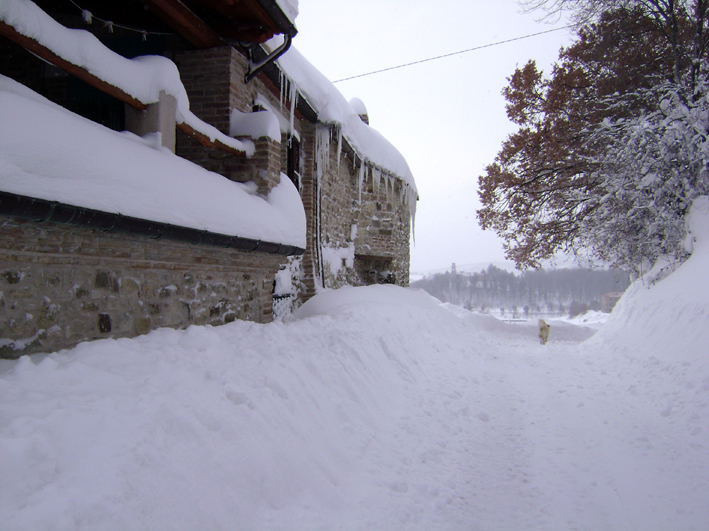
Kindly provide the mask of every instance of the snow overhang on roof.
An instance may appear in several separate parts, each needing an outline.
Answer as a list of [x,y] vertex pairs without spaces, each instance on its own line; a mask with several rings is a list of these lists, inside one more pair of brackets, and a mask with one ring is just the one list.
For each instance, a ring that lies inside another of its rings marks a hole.
[[[307,101],[308,105],[317,115],[317,121],[326,124],[332,124],[339,128],[339,132],[360,159],[373,168],[390,174],[400,180],[407,187],[409,194],[416,198],[418,193],[414,178],[408,164],[401,153],[377,131],[361,120],[357,110],[350,104],[333,84],[298,52],[293,46],[276,61],[280,70],[291,85],[290,90],[291,97],[301,97]],[[277,37],[265,44],[268,50],[279,45]]]
[[140,137],[128,132],[116,132],[66,110],[11,79],[0,76],[0,213],[27,219],[83,225],[110,231],[121,231],[244,250],[281,254],[301,254],[306,245],[306,218],[299,192],[285,175],[267,197],[258,196],[255,184],[237,183],[172,154],[152,135]]
[[110,50],[88,31],[68,28],[57,22],[30,0],[1,0],[0,5],[0,33],[21,45],[36,55],[139,110],[143,110],[149,104],[158,102],[161,90],[175,97],[177,105],[176,116],[176,126],[203,144],[250,157],[254,150],[253,142],[233,139],[201,120],[190,111],[188,98],[175,64],[167,58],[159,56],[144,56],[128,59]]

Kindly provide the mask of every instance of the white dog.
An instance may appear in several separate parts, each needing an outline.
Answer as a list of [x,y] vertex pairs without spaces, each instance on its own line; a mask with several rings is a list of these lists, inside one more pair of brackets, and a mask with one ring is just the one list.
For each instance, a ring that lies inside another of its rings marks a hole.
[[550,325],[546,323],[543,319],[538,319],[539,330],[539,334],[540,342],[543,346],[548,340],[550,328]]

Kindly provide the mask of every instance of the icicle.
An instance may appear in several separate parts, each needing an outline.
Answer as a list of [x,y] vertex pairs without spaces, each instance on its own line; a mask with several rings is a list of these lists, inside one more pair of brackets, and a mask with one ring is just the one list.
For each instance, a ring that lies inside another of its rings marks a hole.
[[294,125],[295,108],[296,108],[298,96],[298,88],[295,82],[291,82],[289,88],[290,88],[289,95],[291,104],[290,109],[290,121],[289,125],[290,129],[289,131],[289,135],[293,135],[295,130]]
[[108,27],[109,33],[113,33],[113,29],[114,23],[111,21],[105,21],[103,28],[104,26],[104,28]]
[[358,198],[361,203],[362,195],[362,187],[365,176],[366,165],[365,164],[363,160],[362,160],[359,168],[358,177]]
[[337,167],[339,171],[341,155],[342,147],[342,134],[341,127],[337,124],[335,125],[337,137],[337,151],[336,149]]
[[92,14],[89,10],[82,10],[82,17],[83,21],[87,24],[92,24],[93,15]]
[[373,191],[376,195],[377,194],[379,189],[381,174],[380,170],[378,168],[374,167],[373,169],[372,167],[372,175]]
[[315,226],[317,270],[315,276],[316,289],[322,289],[324,286],[324,270],[321,222],[321,206],[322,194],[321,190],[322,176],[329,170],[331,134],[330,126],[318,124],[316,127],[315,151],[316,171],[316,206]]
[[142,37],[142,41],[147,41],[147,38],[148,32],[144,30],[141,31]]
[[329,169],[329,164],[330,160],[329,156],[331,140],[331,134],[330,127],[326,125],[318,125],[316,132],[316,154],[315,156],[317,165],[316,174],[318,181]]

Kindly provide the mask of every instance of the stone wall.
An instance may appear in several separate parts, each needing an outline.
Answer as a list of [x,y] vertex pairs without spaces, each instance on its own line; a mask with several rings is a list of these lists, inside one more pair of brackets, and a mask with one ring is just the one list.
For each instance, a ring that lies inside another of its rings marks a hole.
[[[316,142],[316,125],[308,121],[296,110],[292,123],[300,137],[301,195],[307,218],[307,245],[302,261],[299,295],[303,302],[315,294],[318,286],[336,288],[346,285],[362,285],[378,280],[371,277],[371,271],[391,271],[397,285],[408,285],[409,271],[409,239],[410,231],[409,208],[400,200],[401,182],[392,180],[388,192],[384,184],[375,190],[369,171],[360,195],[358,166],[361,162],[344,143],[342,152],[338,154],[336,134],[332,131],[328,161],[319,183],[317,179]],[[229,113],[232,108],[246,113],[252,111],[257,98],[264,98],[289,121],[291,105],[287,98],[290,90],[282,91],[262,74],[245,85],[243,81],[249,63],[242,53],[229,46],[205,50],[197,50],[180,53],[175,58],[194,113],[224,133],[229,133]],[[287,133],[283,135],[280,143],[265,139],[256,140],[256,154],[249,158],[204,148],[185,135],[178,133],[176,153],[202,166],[236,181],[257,181],[261,195],[266,195],[269,186],[278,181],[278,174],[286,172]],[[356,239],[351,228],[356,224]]]
[[355,242],[355,266],[361,278],[373,269],[380,272],[389,269],[394,276],[392,280],[398,285],[409,286],[411,220],[409,207],[403,202],[401,189],[402,183],[397,178],[387,181],[384,177],[376,185],[370,174],[364,183],[361,195],[362,199],[358,209],[357,223],[358,227]]
[[262,323],[271,322],[274,273],[287,261],[286,257],[255,252],[251,253],[202,245],[194,245],[133,235],[109,233],[91,229],[51,223],[38,223],[0,216],[0,357],[13,358],[26,353],[51,351],[71,347],[82,341],[100,338],[132,337],[160,327],[182,328],[192,324],[222,324],[239,318]]
[[[345,145],[338,155],[336,138],[331,138],[329,156],[320,184],[320,197],[321,207],[320,222],[322,234],[321,241],[325,256],[330,255],[330,260],[324,260],[323,283],[325,288],[336,288],[346,285],[365,285],[383,280],[369,274],[373,269],[379,272],[390,271],[394,275],[388,279],[397,285],[409,286],[409,238],[411,229],[409,208],[402,199],[400,179],[390,179],[388,185],[383,177],[377,187],[373,181],[371,171],[366,171],[360,188],[359,158],[356,163],[353,155]],[[335,263],[336,257],[342,261]]]

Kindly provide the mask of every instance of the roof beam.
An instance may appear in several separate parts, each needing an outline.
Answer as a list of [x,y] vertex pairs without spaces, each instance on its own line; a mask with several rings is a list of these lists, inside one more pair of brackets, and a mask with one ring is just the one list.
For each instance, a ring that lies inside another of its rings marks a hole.
[[142,0],[143,4],[149,8],[170,26],[192,44],[198,48],[206,48],[223,46],[227,43],[216,32],[179,0]]
[[244,151],[239,150],[222,142],[218,139],[212,140],[205,134],[196,130],[190,125],[184,122],[180,122],[176,124],[177,129],[178,129],[197,141],[204,147],[214,148],[223,151],[242,156],[246,155]]

